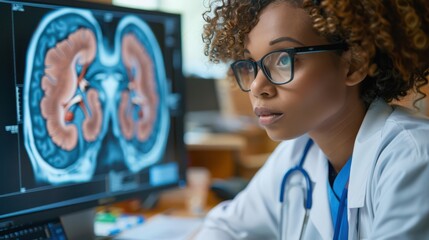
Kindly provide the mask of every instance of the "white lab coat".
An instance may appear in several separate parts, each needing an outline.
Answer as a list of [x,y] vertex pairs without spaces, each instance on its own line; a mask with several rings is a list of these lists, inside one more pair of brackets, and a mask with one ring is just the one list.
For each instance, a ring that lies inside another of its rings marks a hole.
[[[429,120],[415,116],[402,107],[392,107],[381,100],[376,100],[370,107],[365,117],[356,139],[353,154],[349,184],[348,197],[349,239],[429,239]],[[246,188],[234,200],[221,203],[208,214],[203,227],[197,236],[197,240],[258,239],[279,239],[280,205],[279,201],[280,183],[285,172],[298,163],[309,136],[305,135],[294,140],[281,142],[265,164],[258,172]],[[313,145],[306,158],[304,168],[308,171],[313,183],[313,202],[307,227],[304,230],[303,239],[332,239],[334,229],[330,214],[327,190],[328,163],[326,157],[317,145]],[[300,175],[294,175],[290,181],[283,214],[284,219],[283,234],[287,239],[298,239],[305,211],[303,206],[304,196],[302,187],[305,183]]]

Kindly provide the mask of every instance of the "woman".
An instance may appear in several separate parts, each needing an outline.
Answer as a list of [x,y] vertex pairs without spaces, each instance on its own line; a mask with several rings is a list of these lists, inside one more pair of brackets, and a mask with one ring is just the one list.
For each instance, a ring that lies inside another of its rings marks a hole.
[[[399,99],[411,92],[417,92],[423,98],[421,87],[427,84],[429,75],[429,3],[425,0],[377,0],[345,1],[325,0],[319,1],[303,0],[220,0],[211,2],[211,9],[203,15],[206,21],[203,37],[206,45],[206,53],[212,61],[233,62],[231,66],[240,88],[247,92],[260,124],[272,139],[282,141],[272,155],[248,185],[234,200],[220,204],[209,213],[196,239],[429,239],[429,164],[429,121],[401,107],[388,105],[392,100]],[[284,177],[286,172],[300,164],[305,171],[296,170]]]

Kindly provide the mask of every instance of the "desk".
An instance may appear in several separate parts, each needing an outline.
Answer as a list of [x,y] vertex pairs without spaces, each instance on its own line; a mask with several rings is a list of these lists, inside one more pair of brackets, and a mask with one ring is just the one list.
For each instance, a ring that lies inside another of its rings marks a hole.
[[[190,217],[195,216],[187,210],[186,201],[186,188],[177,188],[163,191],[159,194],[159,198],[157,203],[153,209],[142,209],[141,200],[130,200],[118,203],[113,205],[113,207],[122,209],[122,211],[132,214],[142,214],[145,218],[149,218],[157,214],[163,213],[164,214],[170,214],[180,216],[185,216]],[[214,192],[210,191],[209,190],[206,203],[205,212],[207,212],[223,200],[216,196]]]
[[[199,217],[201,216],[196,216],[187,210],[186,201],[186,189],[185,188],[179,189],[168,190],[160,194],[160,197],[158,203],[154,209],[146,210],[141,210],[141,213],[146,217],[151,217],[155,215],[160,213],[178,216],[191,217]],[[211,190],[208,194],[205,210],[205,214],[212,208],[222,201],[222,200],[215,195]]]
[[[196,216],[189,212],[186,207],[186,188],[182,188],[178,189],[168,190],[161,193],[158,203],[155,208],[150,210],[136,209],[128,213],[143,215],[146,220],[143,225],[138,225],[133,228],[126,229],[126,230],[113,239],[123,239],[124,235],[128,240],[130,236],[141,236],[139,237],[133,237],[130,239],[141,239],[142,235],[146,236],[146,239],[157,239],[152,236],[164,236],[176,233],[175,236],[187,236],[182,239],[192,239],[192,236],[197,232],[203,221],[203,218],[207,212],[221,201],[214,193],[209,192],[206,206],[204,214]],[[114,205],[116,206],[125,209],[140,202],[137,200],[131,200]],[[173,224],[176,226],[164,226],[164,224]],[[151,228],[151,232],[147,230]]]

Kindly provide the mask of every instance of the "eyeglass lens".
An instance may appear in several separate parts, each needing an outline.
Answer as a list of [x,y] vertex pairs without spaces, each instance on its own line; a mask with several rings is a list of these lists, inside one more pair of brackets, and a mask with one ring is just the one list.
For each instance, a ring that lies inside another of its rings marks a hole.
[[[266,76],[272,83],[279,84],[285,83],[289,81],[291,77],[291,72],[292,68],[291,59],[290,55],[286,52],[274,52],[267,55],[260,60],[263,66],[263,71]],[[250,90],[250,87],[256,76],[258,70],[257,64],[256,64],[250,60],[243,60],[235,63],[233,67],[240,87],[244,90]]]

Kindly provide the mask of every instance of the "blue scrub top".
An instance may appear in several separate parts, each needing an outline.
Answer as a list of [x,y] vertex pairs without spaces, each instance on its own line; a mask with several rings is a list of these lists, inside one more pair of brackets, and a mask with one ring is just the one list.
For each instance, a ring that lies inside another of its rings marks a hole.
[[[332,187],[328,180],[327,185],[328,183],[328,195],[330,207],[331,217],[332,222],[335,230],[337,218],[341,197],[343,193],[344,189],[348,183],[350,173],[351,157],[345,165],[341,170],[336,177]],[[339,235],[339,239],[343,240],[348,240],[348,232],[347,209],[347,199],[346,199],[342,216],[341,226]]]

